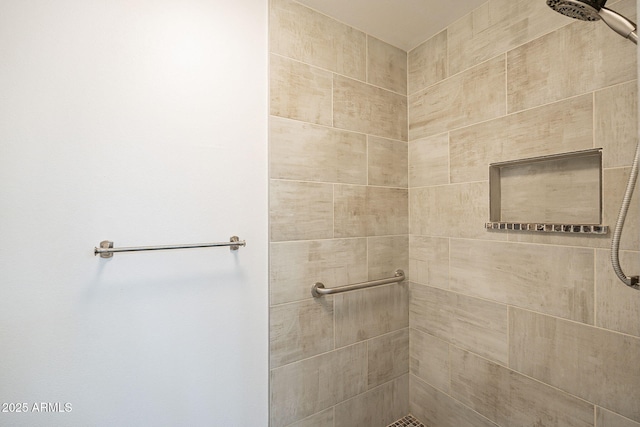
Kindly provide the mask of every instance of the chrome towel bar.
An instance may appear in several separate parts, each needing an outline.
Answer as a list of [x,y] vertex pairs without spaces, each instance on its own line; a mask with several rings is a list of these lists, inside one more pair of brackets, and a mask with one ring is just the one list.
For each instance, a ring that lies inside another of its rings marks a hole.
[[217,247],[230,247],[230,251],[235,251],[242,247],[246,246],[246,242],[243,240],[241,241],[238,236],[232,236],[229,242],[206,243],[174,245],[152,246],[131,247],[115,248],[113,246],[113,242],[107,240],[100,242],[100,247],[94,247],[94,256],[99,254],[103,258],[111,258],[115,252],[126,252],[149,251],[158,250],[183,249]]
[[402,282],[405,278],[404,270],[396,269],[394,277],[353,284],[335,288],[325,288],[324,284],[320,282],[317,282],[312,286],[311,295],[316,298],[325,295],[334,294],[377,286],[393,283]]

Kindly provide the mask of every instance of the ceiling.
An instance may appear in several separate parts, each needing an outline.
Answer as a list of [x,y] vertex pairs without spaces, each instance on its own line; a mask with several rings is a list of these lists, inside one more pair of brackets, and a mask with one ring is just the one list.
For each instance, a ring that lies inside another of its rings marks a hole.
[[467,14],[488,0],[338,0],[296,0],[301,3],[406,51],[410,50],[439,32],[458,19]]

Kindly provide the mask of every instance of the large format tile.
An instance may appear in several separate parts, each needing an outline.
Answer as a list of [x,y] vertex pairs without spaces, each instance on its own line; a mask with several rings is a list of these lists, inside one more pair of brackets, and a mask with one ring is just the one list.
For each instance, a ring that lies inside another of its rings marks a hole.
[[305,418],[366,391],[367,387],[367,352],[366,343],[362,343],[344,348],[308,359],[271,370],[270,379],[271,408],[270,415],[272,427],[282,427]]
[[410,413],[430,427],[498,427],[497,425],[461,403],[436,389],[414,376],[410,377]]
[[630,82],[608,88],[595,92],[594,99],[595,110],[594,114],[595,134],[595,147],[603,147],[603,167],[608,168],[624,166],[630,166],[634,155],[638,139],[638,96],[637,79]]
[[387,90],[334,74],[333,107],[333,122],[335,127],[374,135],[386,138],[407,141],[407,97]]
[[408,373],[409,371],[409,330],[406,328],[401,330],[393,332],[371,339],[368,343],[368,387],[371,389]]
[[412,188],[418,187],[440,185],[449,183],[449,154],[450,150],[449,139],[449,133],[444,133],[412,141],[409,142],[409,186]]
[[600,156],[594,155],[569,158],[556,159],[501,168],[499,180],[499,214],[491,219],[507,222],[566,224],[600,224],[602,215],[601,196],[602,169]]
[[408,286],[404,283],[399,284],[392,284],[334,295],[335,311],[335,321],[336,347],[340,347],[371,338],[407,327],[409,323],[408,297]]
[[411,281],[417,283],[445,289],[449,289],[449,239],[445,238],[421,236],[411,235],[409,239],[409,274]]
[[332,84],[332,73],[276,55],[271,55],[270,60],[270,114],[277,116],[330,126],[332,122],[332,108],[331,104]]
[[271,180],[270,187],[270,233],[271,241],[324,239],[333,237],[333,186],[329,184],[287,181]]
[[408,183],[408,146],[406,142],[375,137],[368,135],[368,185],[408,188]]
[[409,96],[409,137],[411,141],[477,123],[504,115],[506,111],[505,90],[505,57],[499,57],[479,65],[463,73],[455,75],[434,85],[422,91]]
[[291,0],[270,0],[270,51],[304,62],[357,79],[364,80],[366,72],[366,34]]
[[462,182],[487,180],[489,176],[489,164],[506,161],[588,149],[593,148],[593,108],[592,95],[585,95],[541,107],[510,115],[452,132],[450,136],[451,158],[451,182]]
[[489,242],[455,239],[450,242],[451,260],[451,289],[463,293],[586,323],[593,323],[594,289],[594,254],[592,249],[496,242]]
[[395,235],[408,234],[408,190],[395,188],[371,187],[367,187],[367,232],[369,236]]
[[544,1],[512,0],[489,0],[469,14],[449,26],[449,63],[450,73],[454,74],[523,44],[533,39],[556,29],[572,21],[551,10]]
[[367,186],[341,185],[335,185],[334,190],[334,203],[333,207],[334,213],[334,233],[336,237],[364,237],[368,235],[367,218]]
[[[508,78],[508,111],[514,112],[582,94],[613,85],[636,79],[636,48],[634,44],[627,42],[605,25],[595,25],[577,21],[508,52],[507,68]],[[625,0],[616,3],[616,11],[633,19],[635,15],[635,0]]]
[[504,233],[496,233],[485,230],[484,226],[489,217],[489,187],[488,182],[469,183],[417,188],[410,189],[410,234],[438,237],[448,237],[482,239],[505,240],[509,237]]
[[312,298],[311,293],[312,284],[316,282],[322,282],[328,287],[341,286],[368,280],[367,259],[367,239],[345,239],[270,243],[270,301],[272,305]]
[[333,299],[329,296],[322,298],[274,306],[270,310],[270,364],[272,368],[280,366],[332,350],[334,346],[333,309]]
[[444,392],[449,393],[450,382],[449,343],[417,329],[410,328],[410,373],[423,381]]
[[640,366],[637,362],[637,356],[640,352],[640,339],[572,322],[514,308],[510,308],[510,368],[572,394],[604,408],[611,410],[635,421],[640,421],[640,408],[637,398],[640,381]]
[[473,298],[451,292],[412,283],[410,298],[410,327],[414,328],[500,363],[507,364],[508,358],[507,337],[508,333],[507,306]]
[[408,190],[404,189],[381,187],[336,185],[334,210],[335,224],[335,237],[381,236],[386,235],[399,235],[408,233]]
[[269,132],[270,138],[270,177],[280,179],[357,184],[367,184],[367,143],[365,135],[335,129],[271,116]]
[[407,235],[403,236],[395,236],[373,237],[368,237],[368,258],[369,280],[374,280],[393,277],[397,269],[403,270],[408,277],[409,273],[408,264],[409,239]]
[[386,43],[374,37],[368,36],[367,39],[368,58],[367,71],[367,79],[368,83],[396,92],[403,95],[407,94],[407,53],[403,50]]
[[[611,254],[610,250],[597,250],[596,255],[596,326],[640,337],[640,292],[627,286],[619,280],[613,269],[610,258]],[[619,255],[620,264],[624,273],[628,276],[635,276],[640,275],[640,252],[627,252],[621,251]]]
[[457,399],[491,420],[502,426],[533,426],[538,425],[548,427],[589,427],[594,425],[593,421],[594,405],[524,376],[509,369],[493,363],[472,354],[456,348],[451,349],[451,396]]
[[640,423],[632,421],[619,415],[614,413],[598,407],[597,409],[596,422],[596,427],[640,427]]
[[439,33],[415,48],[408,53],[408,95],[422,90],[444,79],[448,76],[447,69],[447,29]]
[[397,379],[375,388],[367,392],[347,401],[337,405],[335,409],[335,427],[384,427],[403,417],[408,414],[409,388],[409,379],[407,374]]

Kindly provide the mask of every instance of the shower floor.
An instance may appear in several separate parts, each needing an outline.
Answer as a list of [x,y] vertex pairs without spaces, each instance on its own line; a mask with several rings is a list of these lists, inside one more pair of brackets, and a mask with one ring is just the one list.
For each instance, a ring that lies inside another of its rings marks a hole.
[[407,415],[401,419],[397,421],[396,421],[388,426],[386,427],[424,427],[426,426],[411,415]]

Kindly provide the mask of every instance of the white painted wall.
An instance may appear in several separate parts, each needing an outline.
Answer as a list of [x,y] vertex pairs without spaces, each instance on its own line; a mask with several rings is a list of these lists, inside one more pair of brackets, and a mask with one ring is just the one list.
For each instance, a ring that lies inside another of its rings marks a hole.
[[[0,425],[162,425],[265,426],[268,418],[267,208],[267,2],[260,0],[8,0],[0,2],[0,403],[27,403],[28,413],[0,413]],[[248,246],[233,254],[226,248],[121,254],[108,261],[92,255],[100,240],[114,240],[116,247],[227,240],[234,233],[247,240]],[[33,412],[33,405],[43,403],[71,404],[71,412]]]

